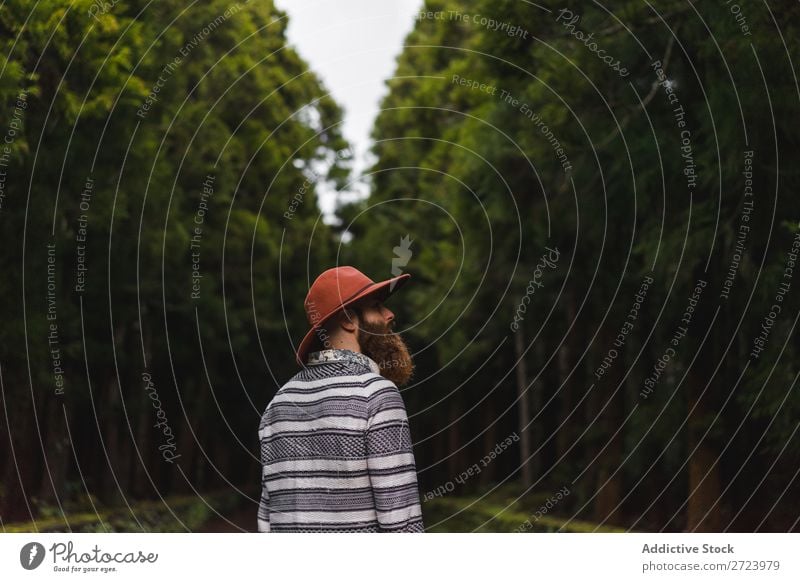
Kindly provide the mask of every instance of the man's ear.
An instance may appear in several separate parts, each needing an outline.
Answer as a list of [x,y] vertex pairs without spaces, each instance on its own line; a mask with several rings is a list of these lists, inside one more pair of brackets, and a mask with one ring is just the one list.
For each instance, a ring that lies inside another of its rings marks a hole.
[[351,333],[355,333],[358,327],[358,316],[355,310],[349,309],[345,309],[339,317],[338,324],[346,331]]

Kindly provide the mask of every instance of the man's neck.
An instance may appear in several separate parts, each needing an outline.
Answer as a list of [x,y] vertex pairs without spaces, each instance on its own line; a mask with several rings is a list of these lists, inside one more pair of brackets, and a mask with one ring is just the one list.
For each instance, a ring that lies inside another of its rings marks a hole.
[[357,353],[362,353],[358,341],[354,338],[350,336],[341,336],[332,338],[330,342],[322,349],[333,349],[348,350]]

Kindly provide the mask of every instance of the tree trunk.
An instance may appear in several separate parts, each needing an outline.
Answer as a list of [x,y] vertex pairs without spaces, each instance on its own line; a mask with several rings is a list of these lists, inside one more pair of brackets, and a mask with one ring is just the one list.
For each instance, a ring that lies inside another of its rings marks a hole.
[[523,337],[524,331],[521,326],[514,334],[514,347],[516,363],[516,377],[518,400],[518,421],[520,441],[520,460],[522,483],[526,490],[532,485],[532,478],[530,432],[530,412],[527,367],[525,357],[523,353],[525,344]]
[[[532,402],[532,411],[534,416],[540,413],[542,405],[544,387],[547,383],[547,371],[543,367],[545,359],[545,342],[540,339],[534,346],[536,370],[539,370],[539,380],[532,388],[531,400]],[[543,419],[541,414],[533,424],[529,432],[532,443],[539,446],[543,441]],[[533,475],[542,475],[542,452],[540,449],[530,462]]]
[[[687,424],[689,460],[688,479],[688,500],[686,530],[692,532],[718,532],[722,530],[724,512],[721,498],[720,459],[720,448],[711,433],[703,438],[711,422],[717,416],[720,383],[724,381],[724,367],[712,380],[711,376],[719,359],[719,347],[726,338],[723,321],[717,320],[687,374],[688,420]],[[689,333],[698,345],[705,335],[711,322],[714,310],[712,304],[704,300],[716,288],[712,272],[707,275],[697,269],[692,289],[700,277],[709,281],[695,310]],[[715,421],[719,423],[724,420],[721,414]],[[687,356],[687,362],[692,360]]]
[[705,372],[708,355],[700,354],[688,376],[689,383],[688,416],[688,450],[690,454],[688,467],[689,489],[686,530],[692,532],[718,532],[722,530],[722,509],[720,500],[721,488],[719,470],[719,450],[708,436],[701,441],[715,410],[710,406],[713,388],[710,384],[706,394],[702,395],[708,376]]
[[[622,352],[624,348],[618,348],[618,355],[607,374],[596,382],[595,390],[600,394],[604,394],[605,398],[600,406],[606,406],[599,420],[602,437],[608,440],[600,445],[605,447],[597,462],[596,488],[597,492],[594,504],[594,520],[598,522],[621,523],[621,511],[619,506],[622,496],[622,474],[620,470],[623,453],[623,431],[619,429],[625,417],[624,412],[625,405],[624,398],[625,389],[621,384],[625,369],[625,360]],[[614,345],[615,333],[606,325],[604,329],[602,345],[608,350]]]
[[143,499],[151,497],[155,493],[151,481],[157,484],[155,471],[158,461],[153,462],[153,451],[155,447],[153,437],[153,425],[157,420],[154,414],[155,410],[145,388],[142,373],[152,369],[154,365],[152,354],[152,332],[140,329],[137,322],[134,326],[142,336],[143,352],[142,368],[134,382],[134,386],[132,402],[137,403],[132,407],[138,411],[138,421],[136,431],[136,442],[141,458],[134,454],[132,461],[133,485],[134,495]]
[[136,431],[136,443],[141,459],[134,453],[132,457],[133,487],[134,495],[139,498],[147,498],[152,494],[151,485],[147,477],[148,471],[153,478],[151,456],[152,452],[151,425],[154,423],[150,401],[143,389],[140,381],[140,392],[139,399],[146,399],[145,407],[136,407],[139,416]]
[[101,425],[102,436],[105,452],[100,468],[103,472],[103,476],[100,495],[107,501],[111,503],[117,503],[122,495],[117,485],[120,458],[118,424],[117,420],[119,400],[115,377],[111,377],[105,382],[99,409],[97,413],[101,415],[102,420]]
[[620,523],[622,517],[619,504],[622,498],[622,473],[621,469],[623,449],[623,431],[619,429],[625,417],[625,388],[622,384],[625,368],[624,346],[617,348],[613,343],[616,338],[616,330],[606,325],[602,336],[605,349],[617,349],[617,357],[606,375],[596,382],[595,390],[600,394],[606,395],[599,407],[607,406],[599,419],[602,435],[607,441],[602,445],[606,447],[598,460],[597,483],[597,495],[594,506],[594,519],[599,522]]
[[42,501],[49,504],[62,501],[66,493],[66,480],[67,468],[73,454],[67,429],[63,398],[53,395],[45,398],[44,409],[40,418],[40,427],[45,434],[43,439],[45,465],[39,488],[39,496]]
[[[484,434],[483,441],[483,455],[489,454],[497,442],[497,437],[498,433],[497,429],[499,422],[494,422],[497,418],[496,409],[497,411],[496,399],[490,397],[486,401],[486,418],[493,421]],[[479,475],[478,482],[483,489],[489,485],[494,474],[490,465],[485,468],[481,468],[480,463],[478,467],[482,469]]]
[[[126,455],[121,454],[120,439],[120,432],[124,422],[121,411],[120,400],[120,395],[122,388],[118,383],[116,372],[106,380],[98,413],[102,415],[102,431],[107,457],[105,461],[103,485],[101,494],[109,501],[116,503],[120,502],[125,494],[126,481],[123,468],[127,462]],[[113,339],[114,343],[113,349],[124,351],[124,344],[127,334],[124,326],[120,326],[115,330]],[[120,370],[120,375],[124,378],[124,371]]]
[[460,436],[460,421],[458,420],[460,408],[455,402],[450,411],[447,434],[448,440],[448,453],[450,454],[447,463],[449,479],[458,475],[466,469],[462,465],[461,460],[464,456],[463,452],[458,453],[456,452],[462,444]]
[[[572,413],[576,403],[575,392],[576,378],[580,375],[573,372],[570,377],[570,366],[572,358],[579,353],[580,349],[577,325],[564,337],[557,356],[559,375],[559,386],[560,416],[562,420]],[[557,442],[557,459],[562,459],[561,463],[566,462],[563,457],[573,444],[576,433],[575,429],[578,425],[575,421],[580,415],[575,414],[558,429]],[[566,311],[566,329],[576,321],[576,308],[572,291],[565,290],[564,294]]]
[[[28,500],[36,482],[35,477],[40,459],[38,452],[38,442],[33,424],[24,421],[31,418],[33,413],[30,401],[9,389],[10,385],[24,386],[22,379],[14,378],[10,381],[4,376],[2,380],[6,396],[5,403],[8,408],[8,429],[6,433],[13,444],[13,452],[9,446],[2,476],[3,495],[0,515],[4,523],[30,520],[33,507],[29,508]],[[14,401],[10,401],[10,394],[16,395]],[[5,425],[6,417],[4,413],[2,420]]]

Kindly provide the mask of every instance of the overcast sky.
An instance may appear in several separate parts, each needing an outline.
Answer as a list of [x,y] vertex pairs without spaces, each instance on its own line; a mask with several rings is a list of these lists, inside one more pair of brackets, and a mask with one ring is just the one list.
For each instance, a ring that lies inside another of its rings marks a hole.
[[[344,134],[353,146],[357,157],[356,170],[360,172],[365,166],[365,158],[369,145],[369,132],[378,110],[379,101],[386,92],[384,81],[392,75],[406,35],[413,27],[415,14],[422,8],[422,0],[275,0],[276,5],[289,15],[288,39],[290,43],[321,78],[335,99],[344,109]],[[335,193],[321,192],[320,204],[324,213],[328,216],[334,207]],[[355,187],[357,191],[364,192],[363,188]]]

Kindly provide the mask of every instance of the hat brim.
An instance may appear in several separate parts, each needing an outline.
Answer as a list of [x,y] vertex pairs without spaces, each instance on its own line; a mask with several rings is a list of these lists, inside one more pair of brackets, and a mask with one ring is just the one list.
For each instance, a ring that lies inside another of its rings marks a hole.
[[317,330],[321,327],[336,314],[346,307],[368,296],[375,295],[379,295],[382,301],[386,299],[404,285],[411,275],[405,272],[399,276],[383,281],[375,283],[343,302],[340,307],[323,317],[312,326],[298,346],[296,354],[296,360],[299,365],[304,366],[310,349],[313,343]]

